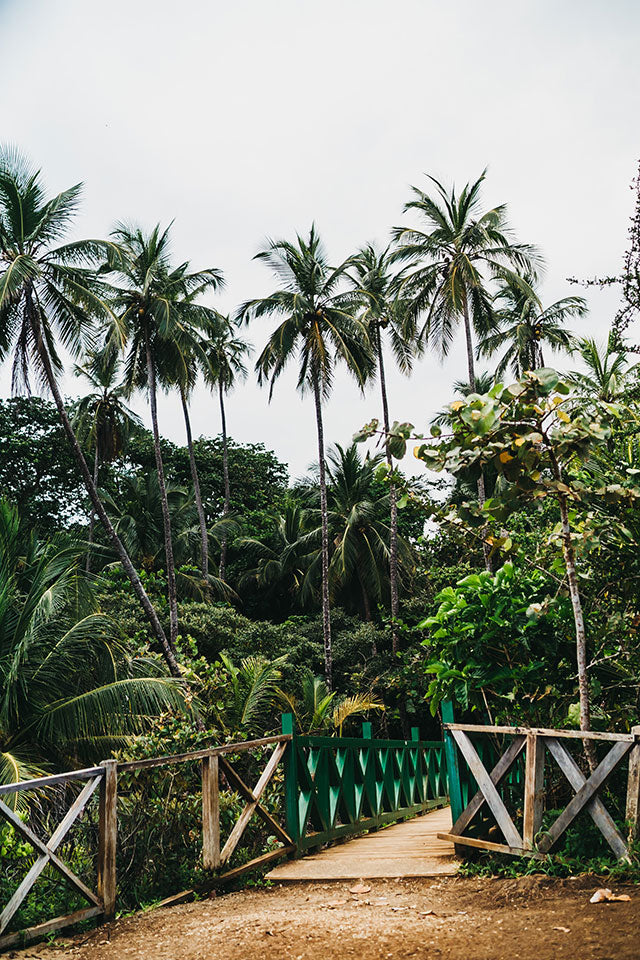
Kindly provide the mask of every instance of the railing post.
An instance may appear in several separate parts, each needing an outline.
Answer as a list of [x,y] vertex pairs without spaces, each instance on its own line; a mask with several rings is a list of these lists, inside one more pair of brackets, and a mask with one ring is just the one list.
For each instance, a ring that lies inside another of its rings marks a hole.
[[640,726],[633,726],[632,731],[636,739],[629,753],[629,762],[626,807],[626,820],[629,826],[629,843],[637,840],[640,835]]
[[113,760],[105,760],[100,764],[105,770],[100,787],[99,824],[99,838],[97,884],[98,895],[103,903],[105,920],[111,919],[115,916],[116,894],[116,860],[117,838],[117,762]]
[[202,813],[203,833],[202,852],[203,866],[205,870],[216,870],[220,865],[220,820],[219,797],[219,763],[217,755],[211,755],[202,759],[201,773],[202,777]]
[[[443,734],[446,762],[448,790],[453,824],[462,813],[464,808],[462,796],[459,764],[456,743],[445,726]],[[454,716],[453,703],[449,700],[441,701],[441,713],[443,724],[454,722]]]
[[288,744],[283,758],[284,776],[285,802],[286,829],[299,853],[301,837],[298,796],[299,792],[297,772],[297,749],[294,716],[290,713],[283,713],[281,717],[281,727],[283,735],[291,735],[292,739]]
[[535,837],[541,827],[543,811],[544,785],[544,754],[545,746],[543,738],[534,733],[527,733],[524,796],[523,843],[526,850],[533,850]]

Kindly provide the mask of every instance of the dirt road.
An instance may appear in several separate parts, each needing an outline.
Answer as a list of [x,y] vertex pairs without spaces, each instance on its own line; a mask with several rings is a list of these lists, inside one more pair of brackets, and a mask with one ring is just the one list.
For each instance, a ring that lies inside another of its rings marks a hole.
[[374,880],[363,884],[372,888],[353,895],[354,882],[298,884],[238,892],[203,901],[138,914],[50,946],[41,945],[9,954],[12,958],[48,960],[186,960],[336,960],[355,956],[375,960],[430,957],[445,960],[557,960],[565,957],[586,960],[640,960],[640,887],[616,885],[615,892],[628,892],[632,901],[595,905],[588,902],[596,887],[608,885],[596,877],[556,881],[543,877],[526,877],[515,880],[465,879],[454,877],[435,880]]

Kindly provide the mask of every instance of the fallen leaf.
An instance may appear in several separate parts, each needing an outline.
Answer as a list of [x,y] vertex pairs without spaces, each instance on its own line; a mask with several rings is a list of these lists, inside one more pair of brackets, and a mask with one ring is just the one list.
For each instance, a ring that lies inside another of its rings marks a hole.
[[430,910],[418,912],[420,916],[437,916],[437,915],[434,910]]
[[340,906],[347,904],[349,902],[345,899],[328,902],[324,905],[329,909],[333,909]]
[[590,903],[609,902],[619,901],[626,902],[631,900],[630,896],[626,894],[616,895],[608,888],[600,888],[594,893],[590,899]]
[[353,894],[363,894],[367,893],[371,891],[371,886],[361,882],[355,885],[354,887],[350,888],[349,892]]
[[553,929],[564,933],[569,933],[570,929],[566,927],[562,926],[554,926]]

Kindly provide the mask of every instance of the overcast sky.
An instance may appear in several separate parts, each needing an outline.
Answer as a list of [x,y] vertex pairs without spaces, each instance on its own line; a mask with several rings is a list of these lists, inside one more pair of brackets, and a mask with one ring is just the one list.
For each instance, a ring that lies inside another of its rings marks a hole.
[[[423,185],[425,172],[462,185],[487,166],[486,204],[506,202],[519,239],[540,245],[549,265],[542,293],[548,301],[577,291],[564,278],[619,272],[633,200],[629,187],[640,151],[638,46],[640,6],[635,0],[331,0],[173,0],[0,0],[0,141],[17,143],[43,171],[52,192],[83,179],[86,190],[76,235],[104,236],[118,218],[148,226],[174,219],[174,253],[198,266],[222,267],[228,286],[215,305],[228,312],[243,300],[267,293],[273,285],[265,266],[251,260],[267,236],[290,238],[315,220],[332,259],[339,261],[367,240],[387,241],[390,227],[400,223],[410,184]],[[280,379],[271,405],[253,379],[230,397],[229,432],[239,441],[263,441],[300,475],[316,455],[312,401],[296,396],[294,370]],[[465,372],[460,344],[443,366],[433,355],[420,363],[411,380],[390,374],[391,415],[424,426],[432,412],[450,399],[450,383]],[[363,398],[342,372],[326,412],[326,438],[346,444],[360,424],[379,413],[376,391]],[[614,294],[593,293],[581,331],[604,335],[618,300]],[[194,397],[194,433],[212,435],[220,429],[215,401],[201,388]],[[184,441],[179,403],[169,397],[160,403],[161,430],[174,441]],[[247,336],[261,348],[270,326],[263,320]],[[0,395],[9,395],[8,372],[1,370]],[[78,392],[78,382],[66,380],[67,393]],[[147,418],[143,400],[136,407]]]

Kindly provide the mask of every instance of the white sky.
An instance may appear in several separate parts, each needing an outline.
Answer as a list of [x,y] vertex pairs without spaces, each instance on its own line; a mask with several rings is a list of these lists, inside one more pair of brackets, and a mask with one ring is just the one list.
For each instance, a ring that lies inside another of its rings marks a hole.
[[[16,143],[42,169],[52,192],[84,179],[85,199],[76,234],[103,237],[118,218],[148,226],[175,218],[175,254],[199,267],[214,265],[224,269],[228,286],[216,305],[231,312],[240,301],[268,293],[274,284],[264,265],[251,261],[266,235],[289,238],[315,221],[336,263],[369,239],[385,243],[391,226],[400,224],[409,184],[422,185],[424,172],[463,184],[489,166],[486,204],[507,201],[519,239],[539,244],[549,263],[543,295],[548,300],[576,292],[564,278],[618,273],[633,199],[628,187],[640,155],[638,37],[640,5],[632,0],[394,0],[183,0],[179,3],[162,0],[0,0],[0,140]],[[272,404],[252,380],[230,397],[229,432],[240,441],[264,441],[299,475],[316,455],[313,403],[296,395],[294,369],[278,383]],[[420,363],[411,380],[390,374],[391,413],[421,427],[450,397],[450,385],[465,369],[460,346],[443,366],[432,355]],[[362,423],[378,414],[377,391],[362,399],[343,371],[326,412],[326,439],[346,443]],[[593,293],[582,331],[604,335],[617,302],[616,294]],[[203,388],[195,394],[194,434],[216,434],[220,427],[214,399]],[[184,442],[179,402],[169,397],[160,404],[161,428],[172,440]],[[264,320],[247,335],[261,349],[270,325]],[[8,370],[0,370],[0,395],[9,395]],[[78,391],[78,383],[66,382],[68,393]]]

